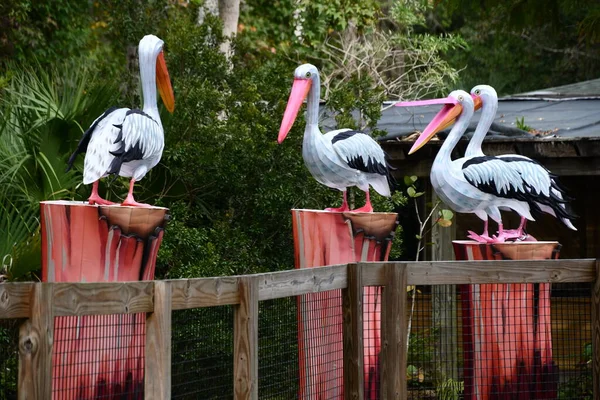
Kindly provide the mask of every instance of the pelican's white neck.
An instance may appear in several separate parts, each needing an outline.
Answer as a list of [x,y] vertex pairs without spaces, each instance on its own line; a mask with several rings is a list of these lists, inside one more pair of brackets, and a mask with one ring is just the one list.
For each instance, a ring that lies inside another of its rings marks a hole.
[[482,99],[482,106],[480,119],[475,131],[466,149],[465,156],[483,156],[482,147],[482,143],[489,130],[497,112],[498,104],[498,99],[491,96],[487,96]]
[[320,89],[320,77],[318,73],[313,73],[311,78],[312,80],[311,88],[309,91],[307,98],[306,125],[307,123],[306,129],[308,130],[310,125],[318,126],[319,113]]
[[152,35],[148,35],[141,40],[138,48],[139,56],[140,75],[143,97],[143,111],[158,121],[160,120],[157,104],[156,69],[157,58],[162,48],[162,41]]
[[450,161],[452,151],[465,132],[472,117],[474,112],[473,106],[464,105],[461,113],[447,137],[444,141],[434,162],[443,161],[443,160]]

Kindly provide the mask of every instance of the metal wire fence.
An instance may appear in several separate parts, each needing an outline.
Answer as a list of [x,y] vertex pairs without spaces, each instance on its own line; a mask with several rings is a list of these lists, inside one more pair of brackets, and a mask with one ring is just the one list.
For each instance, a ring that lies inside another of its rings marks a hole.
[[380,364],[381,336],[381,305],[382,287],[368,286],[363,288],[363,336],[364,342],[363,346],[364,350],[364,396],[365,400],[374,400],[380,398],[380,373],[381,369]]
[[338,399],[343,397],[343,353],[342,330],[342,303],[340,290],[333,290],[324,292],[300,296],[298,302],[299,389],[298,398],[317,398]]
[[[441,303],[439,297],[445,294],[441,287],[418,287],[412,322],[408,356],[408,377],[409,399],[532,398],[582,400],[593,399],[591,360],[590,286],[582,287],[566,284],[519,284],[489,285],[461,285],[458,289],[457,301]],[[443,317],[452,315],[457,317],[445,321]]]
[[213,307],[172,311],[172,399],[204,399],[208,400],[233,398],[233,306]]
[[258,367],[259,387],[259,399],[292,399],[298,397],[300,380],[299,372],[298,335],[298,312],[297,303],[300,299],[292,297],[278,299],[259,302],[258,339],[258,351],[259,363]]
[[20,320],[0,320],[0,400],[10,400],[17,399],[18,369],[18,350],[19,330]]
[[57,400],[79,398],[110,399],[114,398],[143,399],[144,380],[143,382],[145,338],[145,314],[123,314],[117,315],[83,316],[77,317],[56,317],[54,333],[52,398]]

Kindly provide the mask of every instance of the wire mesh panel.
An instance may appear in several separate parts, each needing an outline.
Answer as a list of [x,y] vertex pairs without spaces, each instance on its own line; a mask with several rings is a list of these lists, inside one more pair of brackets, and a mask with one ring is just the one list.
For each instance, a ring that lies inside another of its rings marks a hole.
[[[454,307],[439,302],[440,287],[418,287],[411,322],[408,358],[408,378],[409,398],[418,399],[446,398],[453,399],[506,399],[592,399],[590,290],[588,286],[583,288],[567,284],[558,285],[542,284],[491,284],[487,285],[460,285]],[[409,294],[407,315],[411,316],[411,294]],[[448,343],[456,343],[454,353]],[[446,317],[455,321],[444,321]]]
[[552,342],[553,358],[558,367],[559,378],[558,393],[558,399],[592,400],[593,396],[592,359],[593,354],[592,347],[591,310],[591,288],[589,284],[584,285],[568,284],[553,284],[551,302]]
[[233,399],[233,306],[221,306],[215,307],[172,311],[172,399],[201,399],[205,400],[222,399]]
[[299,398],[312,398],[343,399],[343,353],[342,330],[342,303],[340,290],[333,290],[324,292],[300,296],[298,302],[298,319],[299,369],[300,380],[299,385]]
[[298,397],[300,380],[299,372],[298,337],[298,312],[297,305],[298,299],[294,297],[277,299],[259,302],[258,339],[258,353],[259,399],[292,399]]
[[53,371],[52,398],[61,400],[89,398],[102,399],[116,398],[133,399],[143,399],[144,372],[145,323],[146,313],[136,314],[65,317],[55,317],[53,356]]
[[22,320],[0,320],[0,400],[10,400],[17,399],[18,367],[18,352],[19,326]]
[[379,399],[380,379],[380,372],[381,368],[380,361],[381,337],[381,305],[382,287],[366,286],[363,290],[363,321],[364,375],[364,399],[371,400]]

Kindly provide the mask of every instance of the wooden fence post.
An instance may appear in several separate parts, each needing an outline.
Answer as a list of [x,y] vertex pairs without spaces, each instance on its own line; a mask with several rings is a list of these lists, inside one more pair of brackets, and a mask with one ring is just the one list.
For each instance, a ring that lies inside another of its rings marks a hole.
[[591,300],[592,304],[592,314],[591,318],[592,324],[592,347],[593,351],[592,360],[593,388],[593,400],[600,400],[600,259],[596,259],[596,279],[592,286],[592,296]]
[[145,399],[158,400],[167,399],[171,398],[171,332],[172,327],[171,290],[171,283],[162,281],[154,281],[154,311],[148,314],[146,321],[146,337],[144,387]]
[[381,357],[382,361],[381,386],[382,399],[407,399],[407,381],[406,377],[407,359],[407,337],[406,300],[407,294],[406,290],[407,284],[407,264],[387,264],[385,274],[387,283],[383,290],[382,313],[382,344]]
[[234,398],[241,400],[258,400],[258,298],[259,294],[257,277],[239,277],[239,293],[240,303],[234,306]]
[[364,398],[364,374],[363,311],[363,301],[362,266],[359,264],[348,264],[347,271],[347,288],[342,289],[343,336],[343,356],[344,396],[346,400],[355,400]]
[[54,326],[53,303],[53,283],[36,283],[32,289],[30,303],[31,310],[30,317],[20,328],[19,345],[18,399],[26,400],[40,400],[52,398],[52,351]]

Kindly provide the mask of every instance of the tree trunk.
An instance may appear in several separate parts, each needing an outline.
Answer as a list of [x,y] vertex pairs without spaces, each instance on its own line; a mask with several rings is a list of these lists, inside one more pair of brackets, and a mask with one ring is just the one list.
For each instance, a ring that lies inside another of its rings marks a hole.
[[237,33],[240,9],[240,0],[219,0],[219,14],[223,22],[223,33],[226,38],[226,40],[221,44],[220,49],[228,58],[231,56],[230,43],[231,36]]

